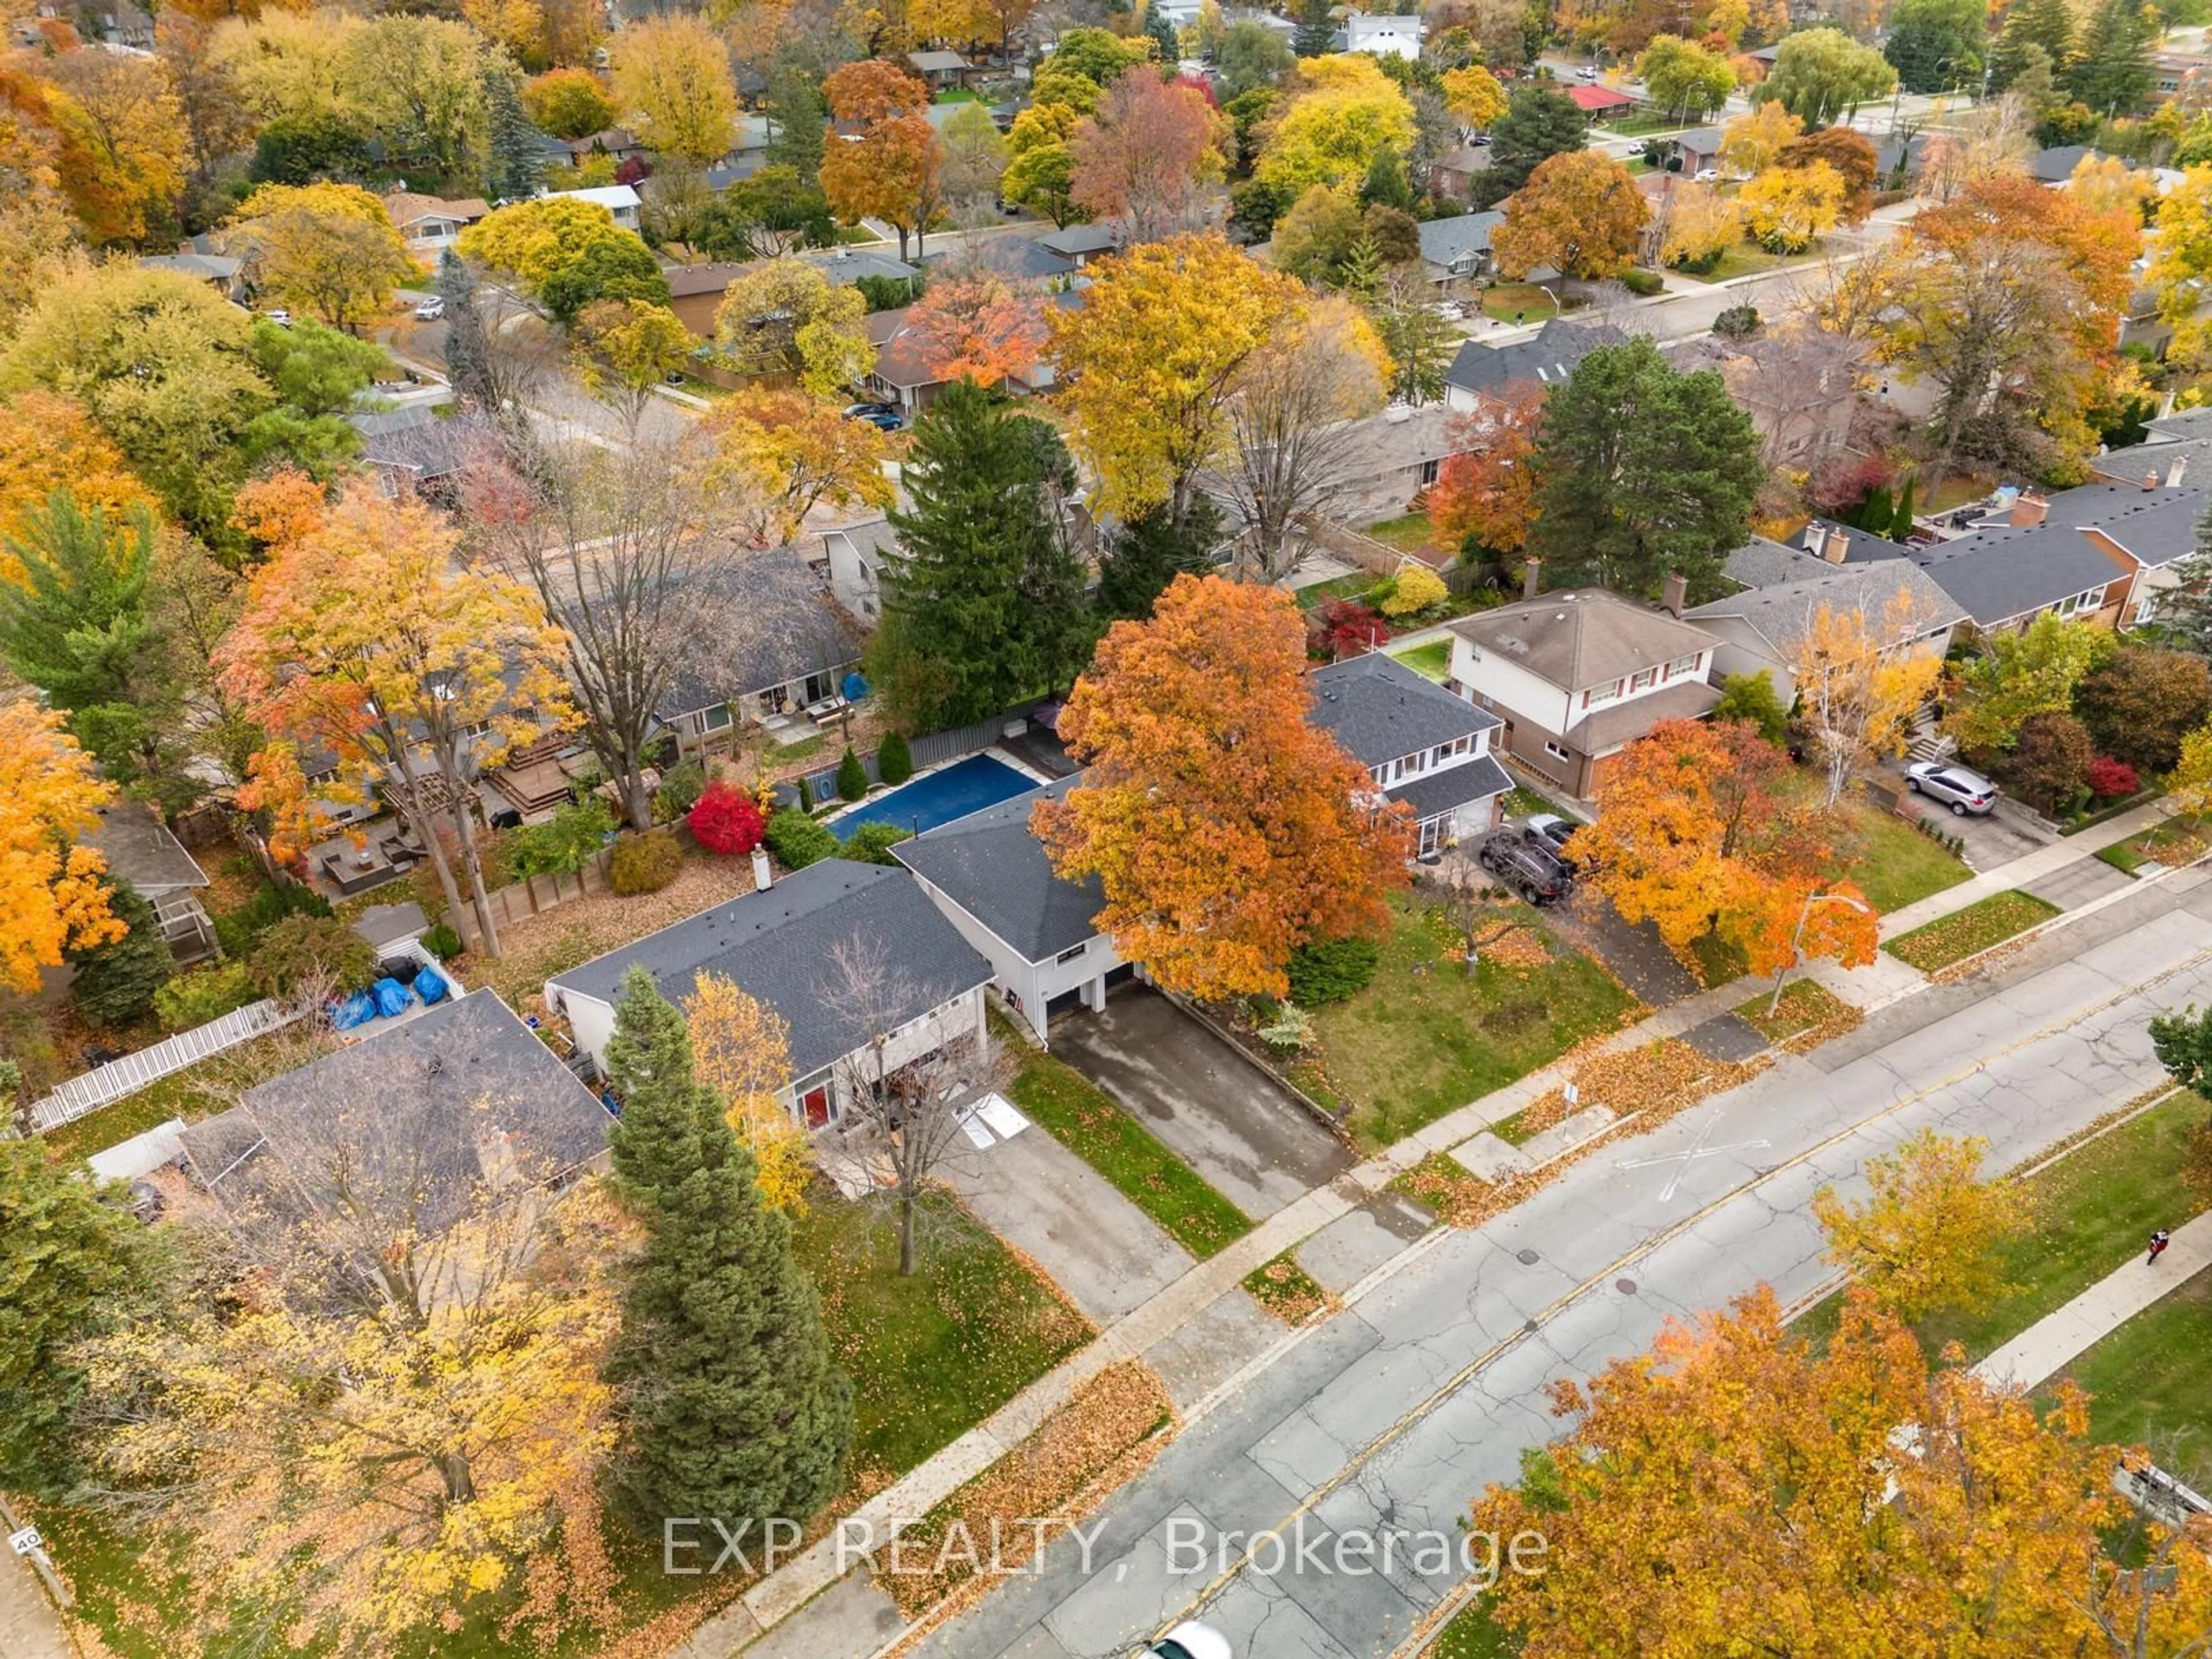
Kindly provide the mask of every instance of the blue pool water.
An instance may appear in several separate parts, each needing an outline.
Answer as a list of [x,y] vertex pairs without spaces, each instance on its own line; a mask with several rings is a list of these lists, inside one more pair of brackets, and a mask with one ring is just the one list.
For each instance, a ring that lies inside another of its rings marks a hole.
[[1028,776],[988,754],[978,754],[909,782],[878,798],[828,820],[828,827],[842,838],[866,822],[885,822],[917,833],[967,816],[1038,787]]

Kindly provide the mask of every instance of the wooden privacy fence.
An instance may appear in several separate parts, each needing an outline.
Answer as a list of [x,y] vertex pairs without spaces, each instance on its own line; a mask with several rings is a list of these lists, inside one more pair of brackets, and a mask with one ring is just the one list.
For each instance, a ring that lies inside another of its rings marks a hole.
[[32,1127],[41,1132],[58,1127],[198,1061],[299,1021],[305,1015],[264,999],[65,1082],[28,1109]]

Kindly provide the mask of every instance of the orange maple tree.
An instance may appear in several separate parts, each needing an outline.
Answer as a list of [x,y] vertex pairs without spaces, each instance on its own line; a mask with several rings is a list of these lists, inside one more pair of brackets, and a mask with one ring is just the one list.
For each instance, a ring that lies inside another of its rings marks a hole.
[[[2202,1519],[2180,1534],[2132,1514],[2111,1482],[2116,1454],[2090,1441],[2085,1395],[2065,1382],[2047,1410],[1955,1364],[1933,1368],[1911,1333],[1856,1293],[1824,1346],[1791,1335],[1765,1286],[1691,1326],[1669,1322],[1649,1353],[1615,1360],[1585,1388],[1562,1380],[1549,1389],[1555,1413],[1578,1419],[1567,1435],[1528,1463],[1518,1488],[1492,1487],[1473,1507],[1475,1533],[1532,1552],[1500,1572],[1483,1606],[1524,1659],[1580,1659],[1590,1654],[1974,1654],[1980,1659],[2040,1659],[2057,1654],[2181,1654],[2195,1650],[2211,1571]],[[2156,1563],[2172,1575],[2117,1570],[2129,1556]]]
[[1162,592],[1151,621],[1115,623],[1068,701],[1058,731],[1088,770],[1062,803],[1040,803],[1031,821],[1062,876],[1100,879],[1106,903],[1095,920],[1125,959],[1139,963],[1165,988],[1209,1000],[1242,994],[1286,995],[1290,953],[1309,941],[1386,932],[1389,890],[1406,885],[1413,835],[1403,809],[1382,806],[1370,776],[1312,721],[1303,627],[1291,596],[1273,587],[1183,574]]
[[[1743,951],[1757,972],[1777,973],[1793,964],[1792,944],[1807,897],[1819,892],[1864,901],[1855,887],[1825,879],[1834,861],[1833,819],[1779,793],[1788,759],[1747,722],[1663,720],[1610,763],[1599,791],[1600,817],[1576,833],[1571,851],[1591,867],[1583,885],[1609,902],[1631,924],[1650,920],[1669,946],[1680,952],[1712,931]],[[1871,958],[1873,915],[1839,902],[1813,905],[1802,939],[1804,955],[1857,962]]]
[[940,380],[969,378],[988,387],[1033,370],[1049,337],[1040,300],[1015,293],[1002,277],[989,272],[933,283],[907,312],[906,331],[916,338],[925,367]]
[[126,523],[133,507],[143,505],[159,514],[159,502],[141,485],[119,451],[93,423],[82,405],[69,398],[36,388],[23,391],[0,408],[0,580],[20,584],[24,579],[20,563],[6,549],[6,538],[21,531],[27,511],[44,507],[54,489],[67,487],[84,510],[101,509],[111,524]]
[[1431,522],[1443,545],[1455,546],[1469,539],[1499,555],[1518,553],[1525,544],[1528,526],[1537,515],[1534,457],[1546,396],[1541,385],[1522,383],[1486,397],[1474,411],[1455,416],[1446,429],[1452,451],[1427,495]]
[[883,60],[872,59],[842,66],[825,79],[823,91],[841,130],[854,130],[853,136],[830,143],[820,168],[820,185],[833,210],[849,223],[871,216],[890,222],[897,232],[902,258],[911,234],[926,226],[936,208],[943,149],[923,112],[931,103],[928,89],[920,79]]
[[76,843],[98,825],[97,809],[114,796],[113,787],[97,776],[89,757],[62,729],[62,715],[21,701],[0,706],[0,981],[27,995],[39,989],[40,969],[59,965],[65,951],[114,941],[128,930],[111,912],[101,874],[106,865],[96,850]]
[[1072,140],[1072,198],[1097,218],[1126,221],[1132,240],[1149,240],[1198,225],[1204,185],[1222,176],[1221,133],[1224,126],[1204,94],[1190,84],[1162,81],[1156,67],[1146,62],[1128,67],[1106,88],[1097,109],[1083,118]]

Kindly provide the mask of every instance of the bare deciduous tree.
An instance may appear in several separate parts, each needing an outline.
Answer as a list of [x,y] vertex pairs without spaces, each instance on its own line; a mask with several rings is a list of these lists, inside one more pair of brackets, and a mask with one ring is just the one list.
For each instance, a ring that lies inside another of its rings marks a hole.
[[1380,409],[1384,398],[1380,350],[1370,326],[1343,300],[1317,300],[1306,319],[1285,324],[1242,364],[1227,407],[1234,454],[1223,471],[1224,487],[1243,525],[1239,558],[1248,575],[1271,583],[1288,575],[1304,550],[1291,532],[1300,521],[1322,515],[1347,493],[1360,470],[1371,436],[1352,422]]
[[618,452],[584,444],[554,447],[485,446],[465,470],[461,498],[475,550],[506,574],[529,585],[566,634],[567,675],[587,741],[605,775],[618,787],[623,814],[635,828],[652,823],[646,754],[665,696],[681,674],[716,653],[726,653],[735,629],[751,626],[686,584],[725,550],[714,528],[719,495],[704,450],[687,437],[671,441],[642,438],[634,449]]
[[882,1195],[897,1212],[901,1276],[911,1276],[917,1266],[917,1231],[926,1194],[942,1166],[969,1146],[963,1121],[980,1096],[1006,1080],[1007,1062],[986,1030],[945,1029],[942,1015],[932,1012],[916,1020],[912,1011],[926,999],[911,975],[894,965],[881,941],[854,939],[831,947],[828,972],[816,992],[848,1028],[863,1038],[838,1064],[848,1142],[865,1161],[882,1160],[890,1176]]

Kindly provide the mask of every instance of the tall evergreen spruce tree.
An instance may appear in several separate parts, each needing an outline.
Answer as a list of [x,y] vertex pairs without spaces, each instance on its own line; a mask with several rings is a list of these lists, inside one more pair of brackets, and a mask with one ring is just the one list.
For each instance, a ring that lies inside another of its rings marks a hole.
[[1591,351],[1549,398],[1534,460],[1540,512],[1531,530],[1528,550],[1544,559],[1547,579],[1558,586],[1598,585],[1625,593],[1656,597],[1668,572],[1683,574],[1694,602],[1718,596],[1723,561],[1748,537],[1750,513],[1765,474],[1756,431],[1716,371],[1678,372],[1647,337]]
[[114,518],[97,505],[87,513],[66,488],[54,489],[43,506],[26,512],[20,532],[5,538],[7,549],[23,573],[21,583],[0,583],[0,659],[17,677],[45,692],[50,706],[70,714],[98,705],[131,702],[134,673],[155,637],[145,602],[154,544],[153,520],[143,505]]
[[905,477],[913,507],[890,515],[901,547],[885,560],[882,576],[886,626],[879,634],[874,675],[908,725],[924,731],[981,720],[1073,678],[1088,644],[1081,561],[1060,532],[1055,494],[1073,476],[1065,450],[1044,423],[1015,413],[1005,397],[964,380],[948,387],[916,425]]
[[766,90],[766,111],[774,129],[763,152],[767,166],[789,167],[808,188],[817,187],[826,143],[824,124],[828,112],[817,78],[796,65],[785,65],[770,74]]
[[469,266],[449,247],[441,255],[435,283],[436,291],[444,302],[447,368],[453,387],[462,399],[482,409],[491,410],[497,398],[489,365],[489,348],[476,299],[476,281]]
[[1190,507],[1179,523],[1164,504],[1124,523],[1115,533],[1101,563],[1097,600],[1102,617],[1106,620],[1149,620],[1158,596],[1179,573],[1203,576],[1212,568],[1212,550],[1220,540],[1221,515],[1209,496],[1194,493]]
[[617,1194],[646,1227],[647,1245],[627,1271],[621,1334],[607,1373],[619,1389],[628,1427],[610,1478],[615,1498],[641,1525],[657,1532],[665,1516],[716,1517],[725,1524],[785,1516],[803,1523],[836,1494],[853,1431],[852,1382],[833,1364],[814,1287],[792,1255],[787,1220],[762,1203],[751,1157],[731,1129],[710,1091],[696,1080],[686,1022],[641,969],[632,968],[623,984],[607,1058],[613,1087],[624,1106],[611,1139]]
[[487,66],[481,79],[488,125],[486,149],[487,191],[495,201],[524,199],[535,195],[544,176],[545,157],[540,147],[541,134],[530,119],[520,98],[513,67],[496,60]]
[[2104,0],[2091,15],[2081,40],[2081,57],[2062,76],[2066,90],[2097,114],[2109,118],[2136,116],[2147,105],[2155,76],[2151,55],[2156,26],[2146,8],[2130,0]]
[[70,988],[72,997],[87,1018],[101,1025],[121,1027],[149,1013],[155,993],[175,975],[175,961],[152,905],[130,884],[118,880],[106,883],[109,912],[129,929],[124,936],[69,956],[76,970]]
[[1297,26],[1291,42],[1294,53],[1299,58],[1326,55],[1335,52],[1335,28],[1328,0],[1303,0],[1297,12]]

